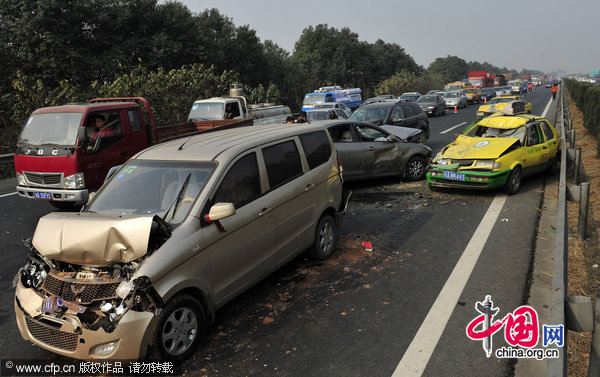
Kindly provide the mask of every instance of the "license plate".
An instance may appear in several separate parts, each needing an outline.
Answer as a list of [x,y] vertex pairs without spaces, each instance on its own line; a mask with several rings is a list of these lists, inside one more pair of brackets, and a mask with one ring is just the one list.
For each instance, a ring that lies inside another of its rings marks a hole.
[[46,192],[34,192],[35,197],[39,199],[51,199],[51,194]]
[[461,173],[450,172],[448,171],[444,171],[443,173],[443,177],[446,179],[461,181],[465,181],[465,174]]

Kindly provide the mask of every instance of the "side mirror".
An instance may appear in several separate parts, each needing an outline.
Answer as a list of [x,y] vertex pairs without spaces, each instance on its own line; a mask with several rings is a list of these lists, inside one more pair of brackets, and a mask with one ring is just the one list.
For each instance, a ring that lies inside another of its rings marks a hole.
[[111,167],[106,176],[104,182],[105,184],[109,179],[109,178],[113,176],[115,172],[121,168],[122,166],[123,165],[119,165]]
[[395,135],[388,135],[387,140],[390,142],[397,142],[402,141],[406,142],[406,140],[404,140]]
[[210,209],[208,214],[206,214],[204,219],[208,223],[214,222],[224,218],[230,217],[236,213],[235,207],[234,207],[233,203],[226,203],[220,202],[214,204]]
[[79,140],[83,143],[88,139],[86,129],[85,127],[79,127],[77,131],[77,136]]

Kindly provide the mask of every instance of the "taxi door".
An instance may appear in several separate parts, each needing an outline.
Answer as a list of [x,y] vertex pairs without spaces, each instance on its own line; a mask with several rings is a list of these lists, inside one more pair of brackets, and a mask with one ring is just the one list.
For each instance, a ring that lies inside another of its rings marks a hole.
[[527,125],[526,155],[524,159],[523,174],[524,176],[528,176],[538,172],[542,171],[547,167],[548,153],[547,154],[548,147],[545,141],[542,131],[538,122],[533,122]]

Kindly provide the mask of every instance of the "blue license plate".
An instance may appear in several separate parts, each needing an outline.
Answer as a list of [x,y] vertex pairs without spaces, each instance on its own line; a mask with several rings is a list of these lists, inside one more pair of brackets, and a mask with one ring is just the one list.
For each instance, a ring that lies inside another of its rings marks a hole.
[[51,199],[51,194],[46,192],[35,192],[34,194],[36,198],[41,199]]
[[450,172],[448,171],[444,171],[443,173],[443,177],[446,179],[461,181],[465,181],[465,174],[461,173]]

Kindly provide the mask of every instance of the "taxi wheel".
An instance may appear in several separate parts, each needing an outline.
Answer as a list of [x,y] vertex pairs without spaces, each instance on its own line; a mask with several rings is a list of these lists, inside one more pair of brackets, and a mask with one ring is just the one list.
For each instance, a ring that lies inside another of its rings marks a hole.
[[194,297],[186,294],[175,296],[175,297],[168,302],[164,308],[155,330],[150,357],[152,359],[159,357],[165,360],[175,362],[181,362],[190,356],[194,351],[203,337],[205,328],[205,317],[203,308],[200,302]]
[[317,225],[313,245],[309,251],[310,256],[319,260],[325,260],[332,254],[335,248],[336,240],[336,227],[334,219],[331,216],[324,214],[320,219]]
[[410,181],[415,181],[420,180],[424,178],[426,173],[426,163],[424,158],[418,156],[414,156],[409,159],[406,165],[405,173],[405,177]]
[[507,180],[505,184],[505,188],[504,189],[505,193],[510,195],[515,194],[519,191],[521,184],[522,176],[521,167],[517,165],[510,173]]

